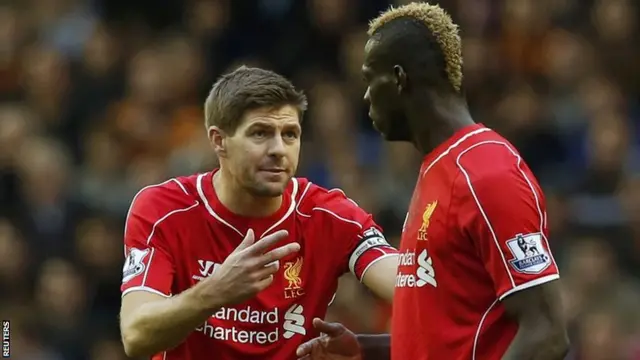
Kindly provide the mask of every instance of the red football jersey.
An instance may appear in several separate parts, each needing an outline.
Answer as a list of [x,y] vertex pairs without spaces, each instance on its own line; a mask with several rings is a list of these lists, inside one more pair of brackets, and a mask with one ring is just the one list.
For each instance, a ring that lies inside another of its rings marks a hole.
[[548,247],[545,200],[539,185],[530,170],[510,143],[495,132],[479,124],[464,128],[425,157],[411,202],[402,235],[392,319],[392,360],[417,360],[500,359],[516,334],[518,324],[506,316],[501,300],[512,293],[559,278],[558,269]]
[[249,228],[253,229],[258,239],[281,229],[288,229],[289,237],[276,246],[280,246],[290,242],[299,242],[302,248],[299,252],[281,260],[282,266],[275,276],[273,284],[254,298],[236,306],[222,308],[198,328],[178,348],[156,355],[153,359],[161,360],[188,359],[294,359],[297,345],[318,335],[310,321],[315,317],[323,318],[336,290],[338,278],[350,269],[360,280],[371,264],[387,256],[396,256],[396,250],[390,247],[372,217],[338,190],[326,190],[300,178],[292,179],[285,193],[280,210],[267,218],[248,218],[233,214],[220,203],[213,188],[212,173],[174,179],[142,189],[134,199],[126,221],[125,238],[125,261],[122,289],[123,295],[132,291],[148,291],[168,297],[186,290],[207,276],[211,276],[225,259],[240,243]]

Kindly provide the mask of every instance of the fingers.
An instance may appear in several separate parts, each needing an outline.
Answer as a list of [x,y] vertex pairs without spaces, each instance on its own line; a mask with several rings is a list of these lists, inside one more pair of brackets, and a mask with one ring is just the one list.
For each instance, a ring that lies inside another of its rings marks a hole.
[[296,351],[296,355],[299,357],[305,357],[302,359],[307,359],[308,357],[311,353],[313,348],[313,344],[320,340],[317,338],[315,338],[304,343],[299,346]]
[[345,331],[345,327],[339,323],[332,323],[326,322],[319,318],[313,318],[313,324],[314,328],[327,335],[331,337],[336,337],[340,335]]
[[279,267],[279,262],[273,262],[266,265],[255,273],[255,278],[259,280],[261,280],[274,274],[278,271]]
[[258,281],[255,285],[255,289],[258,293],[259,292],[265,289],[272,283],[274,278],[273,275],[268,275],[268,276]]
[[275,245],[275,244],[288,236],[288,232],[285,230],[280,230],[263,238],[256,242],[245,250],[253,254],[261,254],[263,253]]
[[254,244],[255,239],[255,235],[252,229],[248,229],[248,230],[242,242],[237,246],[236,251],[241,251],[248,248],[252,245]]
[[259,263],[261,265],[271,263],[279,260],[291,254],[298,252],[300,249],[300,245],[297,243],[291,243],[286,245],[279,247],[265,254],[260,258]]

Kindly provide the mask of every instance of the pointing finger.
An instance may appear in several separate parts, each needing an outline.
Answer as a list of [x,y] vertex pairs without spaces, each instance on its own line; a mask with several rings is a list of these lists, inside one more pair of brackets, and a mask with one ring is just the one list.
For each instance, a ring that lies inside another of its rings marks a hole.
[[248,230],[244,238],[241,243],[237,246],[236,251],[241,251],[248,248],[253,244],[254,244],[255,239],[255,235],[252,229],[248,229]]
[[280,230],[263,238],[259,240],[254,243],[250,247],[245,250],[253,254],[259,254],[263,253],[268,249],[274,246],[274,245],[288,236],[288,232],[285,230]]
[[275,249],[263,255],[260,261],[261,264],[265,264],[274,262],[283,258],[300,250],[300,245],[297,243],[291,243]]
[[296,355],[299,357],[305,356],[306,355],[310,355],[313,348],[313,344],[318,341],[319,341],[317,337],[304,343],[299,346],[296,351]]

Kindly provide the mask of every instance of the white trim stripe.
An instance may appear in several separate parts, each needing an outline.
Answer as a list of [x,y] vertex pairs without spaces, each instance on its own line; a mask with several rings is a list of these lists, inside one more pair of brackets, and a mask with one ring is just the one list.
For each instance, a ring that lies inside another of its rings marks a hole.
[[212,217],[213,217],[221,223],[234,231],[244,238],[245,234],[223,219],[216,213],[214,211],[210,205],[204,193],[202,185],[202,179],[208,174],[204,173],[198,176],[197,181],[197,191],[205,207]]
[[[328,209],[320,207],[313,207],[310,211],[320,211],[325,212],[330,214],[336,218],[345,222],[353,224],[357,226],[361,229],[363,228],[362,224],[361,224],[356,221],[344,218],[340,216],[334,212]],[[309,182],[306,187],[301,196],[295,209],[298,215],[309,218],[312,215],[303,213],[299,209],[299,205],[301,204],[304,197],[313,183]],[[358,206],[357,203],[345,195],[343,191],[340,189],[337,188],[326,191],[331,192],[337,191],[343,194],[348,201],[352,202],[356,206]]]
[[546,212],[547,211],[543,212],[538,195],[531,181],[524,171],[522,170],[521,165],[522,158],[510,147],[506,144],[502,143],[517,159],[517,163],[518,169],[528,185],[534,197],[538,214],[540,218],[540,227],[539,231],[546,243],[547,249],[553,263],[557,271],[559,271],[557,264],[552,254],[549,242],[547,236],[545,235],[544,228],[546,221]]
[[[336,218],[345,222],[353,224],[357,226],[361,229],[363,228],[362,224],[361,224],[356,221],[344,218],[332,211],[324,208],[319,207],[315,207],[310,210],[315,211],[320,211],[325,212],[330,214]],[[300,214],[304,216],[310,217],[310,215],[306,215]]]
[[[518,170],[524,179],[528,186],[533,196],[540,221],[539,226],[539,232],[544,239],[550,256],[555,267],[558,269],[557,264],[551,252],[550,245],[547,237],[544,231],[544,227],[546,220],[546,212],[543,212],[540,201],[539,196],[533,185],[533,184],[522,168],[521,166],[522,160],[521,156],[506,143],[501,141],[492,140],[488,140],[476,144],[467,149],[462,153],[465,153],[478,145],[487,144],[503,145],[516,159]],[[461,153],[459,157],[463,154]]]
[[450,146],[442,153],[431,162],[430,164],[422,174],[423,177],[427,172],[441,159],[447,155],[455,148],[463,142],[469,138],[476,135],[488,131],[492,130],[488,128],[481,128],[476,130],[475,130],[466,134],[459,139]]
[[298,182],[296,178],[292,178],[293,186],[291,197],[290,207],[281,219],[280,219],[265,231],[263,233],[260,238],[264,237],[282,223],[294,212],[297,205],[296,201],[295,201],[297,194],[299,186]]
[[[181,183],[175,178],[172,178],[158,184],[154,184],[146,186],[140,189],[133,197],[130,205],[125,219],[124,234],[126,237],[127,229],[127,223],[131,213],[131,211],[136,200],[141,193],[150,188],[163,186],[173,181],[181,188],[184,193],[188,195],[187,191]],[[124,256],[127,257],[126,245],[124,248]]]
[[557,274],[553,274],[534,279],[525,283],[519,285],[509,290],[501,295],[498,299],[501,301],[508,296],[514,293],[533,287],[541,285],[545,283],[550,282],[556,280],[560,278],[559,274],[555,273]]
[[336,298],[337,294],[337,292],[334,292],[333,296],[332,297],[327,306],[328,306],[328,307],[332,305]]
[[472,360],[476,360],[476,355],[477,345],[479,340],[479,336],[484,322],[486,318],[490,312],[495,306],[498,302],[497,298],[489,307],[484,313],[478,325],[478,327],[475,334],[473,343]]
[[[204,193],[203,189],[202,180],[208,173],[203,173],[198,176],[196,185],[198,193],[209,214],[221,223],[234,231],[243,238],[246,236],[242,232],[225,220],[218,214],[214,211]],[[291,179],[293,183],[293,189],[290,196],[291,202],[290,206],[286,213],[260,236],[259,239],[263,237],[285,221],[295,210],[297,206],[296,198],[299,186],[298,181],[295,177]]]
[[171,297],[173,295],[168,295],[150,287],[144,286],[134,286],[136,287],[131,287],[126,289],[123,291],[121,296],[123,297],[127,294],[131,292],[140,291],[144,291],[156,294],[164,297],[167,298]]
[[143,280],[141,284],[141,286],[145,286],[149,269],[152,263],[153,257],[153,256],[155,253],[155,247],[151,247],[151,254],[149,255],[149,259],[144,271]]
[[485,221],[500,255],[506,271],[513,287],[516,287],[515,282],[512,275],[505,258],[504,253],[500,245],[496,234],[493,227],[486,214],[483,207],[480,202],[476,194],[472,183],[468,173],[460,163],[461,156],[478,145],[483,143],[479,143],[472,146],[459,154],[456,160],[457,165],[465,177],[468,186],[471,194],[472,195],[480,213]]
[[[146,241],[147,248],[149,247],[152,239],[158,226],[164,221],[172,215],[179,213],[188,211],[199,206],[199,202],[196,201],[194,204],[186,208],[177,209],[172,211],[168,213],[158,220],[153,224],[152,229]],[[141,286],[145,286],[146,281],[148,273],[152,263],[153,256],[155,252],[155,247],[151,247],[151,252],[149,260],[144,273],[143,281]]]
[[480,335],[483,324],[486,318],[490,312],[496,305],[500,301],[501,301],[508,296],[519,291],[544,284],[545,283],[553,281],[559,279],[559,274],[552,274],[544,277],[535,279],[526,283],[520,285],[506,292],[493,302],[483,315],[479,323],[474,337],[472,357],[472,360],[476,360],[476,353]]
[[152,228],[152,230],[147,239],[146,244],[149,245],[157,227],[164,221],[172,215],[190,210],[198,206],[199,202],[196,201],[194,204],[188,207],[174,210],[171,211],[155,222]]

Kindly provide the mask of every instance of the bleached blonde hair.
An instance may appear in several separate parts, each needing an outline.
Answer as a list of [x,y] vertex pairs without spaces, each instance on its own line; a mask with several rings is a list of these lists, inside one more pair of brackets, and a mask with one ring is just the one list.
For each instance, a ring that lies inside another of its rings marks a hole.
[[414,2],[397,8],[391,7],[374,19],[370,21],[369,26],[368,35],[371,36],[379,29],[393,20],[400,18],[412,18],[418,20],[426,26],[434,37],[438,44],[442,52],[445,63],[445,70],[450,84],[456,92],[460,92],[462,87],[463,73],[463,64],[461,40],[458,27],[452,20],[449,14],[439,6],[421,2]]

